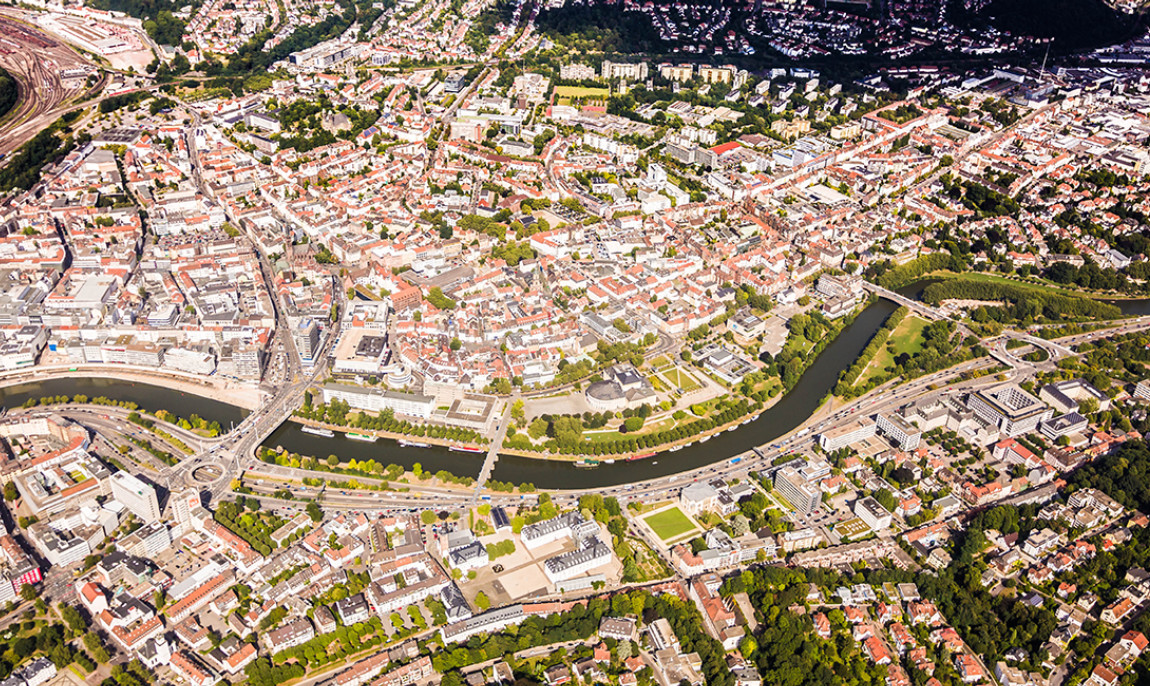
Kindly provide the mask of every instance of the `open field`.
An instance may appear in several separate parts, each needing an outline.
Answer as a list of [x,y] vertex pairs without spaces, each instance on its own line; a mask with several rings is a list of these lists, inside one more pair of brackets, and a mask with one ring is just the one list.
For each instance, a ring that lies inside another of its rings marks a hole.
[[874,376],[882,374],[885,368],[893,364],[896,357],[903,353],[913,354],[922,349],[922,332],[929,322],[925,319],[916,315],[906,317],[891,333],[886,342],[871,361],[866,370],[857,381],[856,385],[865,385]]
[[677,507],[669,508],[645,517],[644,521],[662,541],[668,542],[696,528],[694,523]]
[[608,97],[610,93],[609,89],[604,88],[569,86],[555,86],[554,93],[556,98],[598,97]]

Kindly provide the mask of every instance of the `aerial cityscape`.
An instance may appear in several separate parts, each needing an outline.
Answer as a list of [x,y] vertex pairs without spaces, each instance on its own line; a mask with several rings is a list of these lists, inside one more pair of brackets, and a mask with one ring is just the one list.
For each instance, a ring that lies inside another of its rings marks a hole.
[[0,7],[0,686],[371,686],[442,685],[777,686],[1136,686],[1150,683],[1150,102],[1150,23],[1140,0],[716,0],[25,0]]

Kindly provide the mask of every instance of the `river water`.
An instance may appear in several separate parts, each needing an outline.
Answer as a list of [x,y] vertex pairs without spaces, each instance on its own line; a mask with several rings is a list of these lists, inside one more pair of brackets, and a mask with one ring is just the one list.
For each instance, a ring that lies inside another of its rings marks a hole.
[[30,398],[65,395],[70,397],[79,394],[87,395],[91,398],[102,396],[113,400],[136,402],[140,408],[150,411],[166,410],[182,418],[189,418],[193,413],[209,421],[219,421],[223,428],[227,429],[231,423],[238,423],[248,414],[248,410],[226,403],[200,396],[150,384],[105,378],[81,377],[76,379],[56,378],[0,388],[0,405],[6,408],[19,407]]
[[[730,458],[780,437],[804,422],[817,408],[836,383],[841,372],[852,363],[897,306],[887,300],[879,300],[866,308],[823,352],[789,393],[755,420],[735,431],[719,433],[709,440],[675,452],[662,452],[648,459],[602,464],[594,469],[581,469],[566,461],[551,461],[507,455],[500,456],[492,476],[496,480],[517,483],[532,483],[542,489],[596,488],[661,477]],[[288,423],[278,429],[264,444],[270,447],[281,446],[292,452],[323,457],[335,453],[346,461],[351,458],[410,466],[418,461],[426,472],[444,469],[459,475],[478,475],[484,455],[453,452],[441,447],[406,448],[382,439],[375,444],[338,437],[330,439],[305,433],[296,424]]]
[[[533,484],[542,489],[596,488],[661,477],[718,462],[771,442],[802,424],[817,409],[844,370],[850,366],[897,306],[890,301],[879,300],[866,308],[823,352],[787,395],[749,424],[675,452],[662,452],[651,458],[584,469],[576,468],[572,462],[543,460],[505,455],[500,457],[492,476],[495,480]],[[153,385],[108,379],[79,378],[74,380],[56,379],[0,389],[0,404],[6,407],[17,407],[30,397],[83,394],[137,402],[142,408],[150,410],[166,409],[185,418],[194,413],[225,426],[241,420],[247,411],[229,404]],[[298,425],[287,421],[266,440],[264,445],[322,458],[335,453],[343,460],[373,460],[385,464],[394,463],[409,468],[418,462],[425,471],[445,470],[460,475],[477,475],[482,465],[483,455],[450,451],[444,447],[406,448],[384,438],[373,444],[339,436],[329,438],[303,433]],[[1126,315],[1150,315],[1150,300],[1114,300]],[[904,295],[916,298],[931,280],[924,280],[898,290]]]

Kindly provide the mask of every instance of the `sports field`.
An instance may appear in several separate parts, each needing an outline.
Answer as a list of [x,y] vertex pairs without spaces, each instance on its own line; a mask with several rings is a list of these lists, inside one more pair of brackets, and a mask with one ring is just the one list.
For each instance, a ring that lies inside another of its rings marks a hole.
[[651,528],[660,539],[666,542],[674,539],[696,528],[694,523],[677,507],[672,507],[648,516],[644,518],[644,522]]

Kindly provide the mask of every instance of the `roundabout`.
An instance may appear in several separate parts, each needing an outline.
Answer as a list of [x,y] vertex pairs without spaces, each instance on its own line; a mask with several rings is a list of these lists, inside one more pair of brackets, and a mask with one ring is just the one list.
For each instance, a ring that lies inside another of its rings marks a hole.
[[210,462],[195,467],[190,471],[188,480],[192,485],[201,486],[212,486],[219,482],[225,475],[225,471],[223,465],[215,462]]

